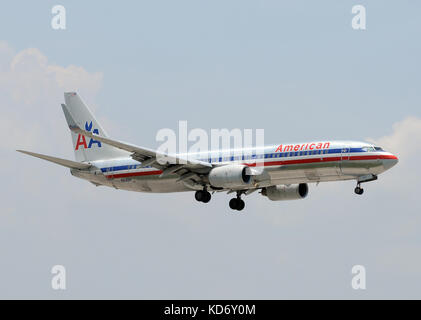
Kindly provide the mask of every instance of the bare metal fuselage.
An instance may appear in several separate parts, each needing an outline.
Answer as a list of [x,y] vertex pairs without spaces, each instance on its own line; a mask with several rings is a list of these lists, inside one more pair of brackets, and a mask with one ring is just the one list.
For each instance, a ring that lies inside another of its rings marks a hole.
[[[211,162],[212,164],[225,165],[242,163],[252,167],[259,163],[262,169],[261,174],[255,176],[253,182],[254,188],[260,188],[283,184],[316,183],[320,182],[358,179],[365,176],[372,175],[377,176],[397,163],[397,158],[389,152],[373,150],[369,151],[363,151],[364,147],[373,146],[363,142],[331,142],[328,148],[317,150],[295,150],[284,152],[275,151],[280,148],[276,146],[265,147],[262,151],[263,156],[254,155],[240,158],[221,156],[214,157],[215,152],[205,153],[210,156],[204,159],[204,153],[190,155],[191,157]],[[140,163],[130,158],[121,158],[109,160],[91,162],[93,166],[90,170],[70,170],[74,176],[87,180],[97,185],[102,185],[130,191],[162,193],[199,190],[203,187],[190,184],[185,181],[179,181],[179,176],[175,174],[161,177],[161,171],[151,167],[141,168]],[[230,150],[225,152],[230,155]]]

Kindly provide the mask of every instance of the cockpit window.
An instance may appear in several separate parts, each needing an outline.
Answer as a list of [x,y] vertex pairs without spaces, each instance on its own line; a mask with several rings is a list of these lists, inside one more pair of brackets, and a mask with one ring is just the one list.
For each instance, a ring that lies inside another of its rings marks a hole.
[[368,147],[364,147],[361,149],[365,152],[380,152],[384,151],[381,147],[375,146],[366,146]]

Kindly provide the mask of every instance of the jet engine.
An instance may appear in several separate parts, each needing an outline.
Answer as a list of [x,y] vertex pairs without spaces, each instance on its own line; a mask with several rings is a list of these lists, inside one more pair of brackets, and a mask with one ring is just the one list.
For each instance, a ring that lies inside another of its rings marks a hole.
[[211,170],[208,176],[209,182],[213,187],[224,188],[236,188],[249,185],[251,182],[251,176],[250,167],[243,165],[224,165],[226,166],[217,167]]
[[308,192],[308,185],[305,183],[295,185],[279,185],[267,187],[262,189],[262,195],[267,196],[270,200],[275,201],[292,200],[299,199],[303,199],[307,196]]

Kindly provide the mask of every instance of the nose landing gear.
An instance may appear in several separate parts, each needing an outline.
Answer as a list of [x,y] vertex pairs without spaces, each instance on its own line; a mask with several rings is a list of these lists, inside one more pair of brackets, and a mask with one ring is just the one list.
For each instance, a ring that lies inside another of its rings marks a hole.
[[356,189],[355,187],[354,192],[358,195],[362,195],[364,191],[364,190],[365,189],[361,188],[360,183],[358,183]]
[[361,183],[364,183],[376,180],[378,179],[377,175],[371,174],[366,174],[368,175],[359,176],[357,179],[357,185],[354,191],[357,195],[362,195],[365,189],[361,188]]

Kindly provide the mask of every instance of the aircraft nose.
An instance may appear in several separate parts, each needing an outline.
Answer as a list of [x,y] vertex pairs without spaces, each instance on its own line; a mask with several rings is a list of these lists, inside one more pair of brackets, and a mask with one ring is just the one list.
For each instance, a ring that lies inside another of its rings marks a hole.
[[397,156],[393,155],[392,155],[385,159],[383,161],[383,166],[385,170],[387,170],[391,168],[396,165],[399,161]]

